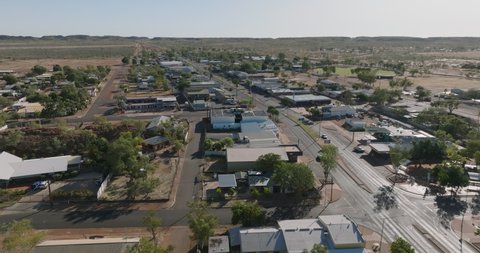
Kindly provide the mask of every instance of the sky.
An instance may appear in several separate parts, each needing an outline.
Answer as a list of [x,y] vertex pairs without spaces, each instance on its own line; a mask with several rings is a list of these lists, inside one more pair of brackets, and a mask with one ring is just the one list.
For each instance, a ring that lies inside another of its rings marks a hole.
[[346,36],[350,37],[365,36],[401,36],[430,37],[463,36],[480,37],[480,0],[474,0],[253,0],[33,0],[1,0],[0,35],[15,35],[40,37],[46,35],[75,35],[79,34],[160,37],[245,37],[268,38],[291,37]]

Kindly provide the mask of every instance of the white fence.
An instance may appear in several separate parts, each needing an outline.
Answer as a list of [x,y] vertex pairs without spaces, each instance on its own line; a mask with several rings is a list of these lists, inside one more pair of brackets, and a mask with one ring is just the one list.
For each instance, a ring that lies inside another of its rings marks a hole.
[[112,173],[110,173],[105,179],[100,186],[97,192],[97,200],[100,199],[101,195],[103,194],[107,187],[108,183],[109,183],[112,176]]

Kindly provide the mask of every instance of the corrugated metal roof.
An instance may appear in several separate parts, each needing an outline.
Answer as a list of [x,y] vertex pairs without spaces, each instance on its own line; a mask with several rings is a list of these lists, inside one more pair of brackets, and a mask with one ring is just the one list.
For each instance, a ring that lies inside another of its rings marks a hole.
[[325,215],[323,216],[319,216],[319,219],[323,226],[325,226],[329,233],[331,239],[336,247],[339,245],[347,245],[352,244],[365,243],[360,232],[357,228],[357,225],[345,216],[343,215]]
[[225,188],[236,187],[237,185],[235,174],[222,174],[218,175],[218,186],[221,188]]
[[317,219],[299,219],[295,220],[286,220],[278,221],[278,224],[283,233],[288,253],[298,253],[303,252],[304,249],[308,250],[308,251],[312,249],[314,244],[322,243],[322,228],[319,224]]
[[285,241],[282,233],[280,229],[274,228],[253,228],[249,229],[244,229],[240,230],[241,252],[281,252],[286,251]]

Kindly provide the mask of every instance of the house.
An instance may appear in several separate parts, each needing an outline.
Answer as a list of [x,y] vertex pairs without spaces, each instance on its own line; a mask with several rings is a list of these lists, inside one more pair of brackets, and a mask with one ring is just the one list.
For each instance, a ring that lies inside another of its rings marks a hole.
[[280,156],[280,160],[285,161],[289,161],[288,156],[286,151],[284,147],[271,147],[267,148],[227,148],[226,152],[227,166],[228,171],[243,171],[252,170],[257,168],[256,162],[259,157],[263,155],[271,153],[276,154]]
[[191,91],[185,91],[184,93],[186,97],[189,101],[200,100],[205,100],[203,101],[209,100],[212,95],[209,89],[205,88],[206,89]]
[[241,252],[285,252],[285,243],[282,231],[277,228],[273,227],[266,227],[264,228],[233,229],[229,230],[231,247],[235,248],[239,248]]
[[50,174],[67,171],[69,167],[77,167],[81,164],[82,160],[81,156],[75,156],[69,155],[35,159],[28,159],[26,160],[4,151],[5,152],[0,153],[0,174],[0,180],[4,180],[8,181],[14,179],[28,178],[42,175],[43,174]]
[[12,75],[16,72],[13,70],[12,70],[2,69],[4,70],[0,70],[0,76],[11,75]]
[[376,79],[382,79],[393,80],[396,75],[394,74],[377,74],[376,77]]
[[306,249],[308,250],[313,248],[314,244],[318,244],[323,242],[322,238],[324,230],[320,224],[319,225],[318,219],[296,219],[294,220],[284,220],[278,221],[278,226],[282,232],[284,239],[286,248],[286,252],[293,253],[302,253]]
[[228,236],[211,236],[210,238],[209,236],[208,249],[208,253],[229,253],[230,251],[230,247],[229,240]]
[[338,252],[359,253],[366,253],[365,242],[362,235],[358,229],[358,225],[352,221],[347,216],[341,215],[322,215],[315,219],[305,219],[283,220],[278,221],[276,227],[248,228],[231,228],[228,232],[232,251],[237,252],[277,252],[296,253],[309,252],[315,244],[320,244],[326,246],[328,252],[334,253]]
[[26,97],[23,98],[19,99],[17,102],[10,106],[10,109],[25,118],[36,117],[41,113],[44,108],[39,102],[31,103],[26,101]]
[[146,130],[150,131],[154,131],[155,130],[163,123],[169,122],[171,119],[170,117],[161,115],[163,116],[160,116],[153,119],[147,124],[146,129]]
[[105,238],[83,239],[61,240],[50,240],[44,241],[39,244],[33,249],[33,253],[49,253],[53,252],[60,253],[83,252],[96,253],[125,253],[129,252],[129,248],[134,246],[139,243],[140,239],[137,237],[125,237],[123,238]]
[[183,66],[183,62],[179,61],[161,61],[160,64],[160,66],[166,68],[170,67],[174,67]]
[[331,103],[331,99],[325,96],[309,94],[304,94],[302,95],[298,95],[284,96],[290,104],[297,107],[304,106],[309,106],[320,105],[329,104]]
[[328,233],[328,243],[327,241],[328,248],[341,249],[363,249],[365,246],[365,241],[361,233],[358,228],[358,225],[355,223],[348,217],[344,215],[322,215],[318,217],[318,219],[321,225],[325,228]]

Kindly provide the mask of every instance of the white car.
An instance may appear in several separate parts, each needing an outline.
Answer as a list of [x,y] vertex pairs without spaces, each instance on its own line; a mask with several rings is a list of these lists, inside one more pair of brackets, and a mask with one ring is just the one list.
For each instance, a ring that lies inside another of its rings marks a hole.
[[46,189],[48,187],[49,183],[49,181],[38,181],[34,182],[31,186],[32,191],[33,190],[37,190]]
[[364,153],[365,151],[365,149],[364,148],[360,146],[356,146],[353,150],[355,152],[360,153]]

